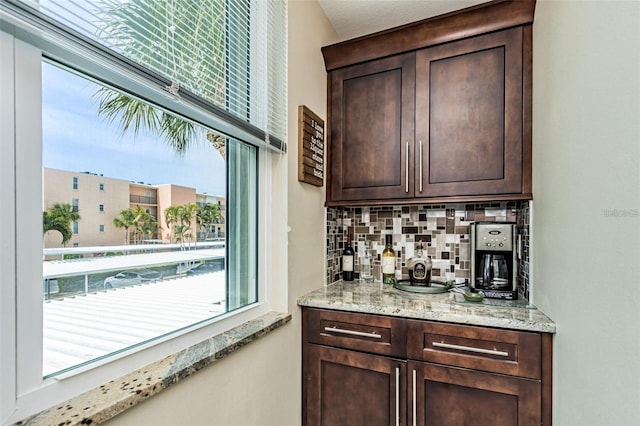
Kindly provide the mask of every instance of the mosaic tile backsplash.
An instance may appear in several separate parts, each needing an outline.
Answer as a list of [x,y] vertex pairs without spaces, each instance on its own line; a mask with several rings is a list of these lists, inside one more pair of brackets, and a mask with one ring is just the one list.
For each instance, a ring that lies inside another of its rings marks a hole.
[[377,281],[381,278],[380,256],[384,247],[385,235],[393,234],[393,247],[397,254],[397,270],[401,270],[403,278],[408,278],[406,263],[414,254],[416,243],[422,243],[425,254],[432,259],[432,279],[448,281],[455,279],[460,283],[470,279],[470,263],[471,258],[470,241],[470,223],[477,221],[504,221],[517,223],[517,231],[521,239],[521,250],[519,264],[518,289],[521,296],[529,300],[529,245],[530,205],[528,201],[491,203],[397,206],[363,207],[337,207],[327,208],[326,220],[327,256],[327,284],[341,279],[341,253],[346,243],[348,234],[352,235],[353,245],[356,254],[355,273],[358,280],[360,268],[360,257],[366,249],[373,253],[374,276]]

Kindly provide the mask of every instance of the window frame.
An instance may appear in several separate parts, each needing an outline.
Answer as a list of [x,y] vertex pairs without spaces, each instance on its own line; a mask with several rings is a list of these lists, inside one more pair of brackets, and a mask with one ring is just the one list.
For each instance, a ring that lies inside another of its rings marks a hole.
[[[6,245],[1,251],[0,269],[4,285],[0,287],[0,303],[2,308],[0,322],[0,337],[3,342],[14,341],[16,345],[1,345],[0,354],[0,423],[17,421],[51,406],[151,363],[273,310],[273,276],[280,276],[279,282],[286,288],[286,271],[271,271],[273,246],[273,205],[269,198],[279,191],[274,190],[273,181],[277,171],[273,153],[257,146],[257,252],[258,302],[219,316],[199,325],[126,351],[112,357],[55,377],[42,379],[42,292],[40,286],[23,286],[23,282],[40,282],[42,278],[41,259],[42,241],[41,228],[32,224],[42,222],[40,199],[29,195],[42,193],[41,88],[41,60],[50,53],[0,30],[2,49],[2,122],[0,154],[0,179],[1,211],[0,236]],[[286,306],[286,291],[278,291],[280,298],[279,306]],[[77,65],[68,60],[64,63],[70,67]],[[280,224],[281,233],[285,232],[285,225]],[[286,242],[278,246],[282,251],[286,246]]]

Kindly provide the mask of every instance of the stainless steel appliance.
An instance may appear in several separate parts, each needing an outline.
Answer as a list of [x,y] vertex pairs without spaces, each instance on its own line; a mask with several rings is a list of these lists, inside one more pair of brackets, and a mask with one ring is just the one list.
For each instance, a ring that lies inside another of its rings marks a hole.
[[491,298],[513,300],[517,299],[517,276],[516,227],[515,223],[495,222],[477,222],[471,224],[471,291],[482,292],[486,298]]

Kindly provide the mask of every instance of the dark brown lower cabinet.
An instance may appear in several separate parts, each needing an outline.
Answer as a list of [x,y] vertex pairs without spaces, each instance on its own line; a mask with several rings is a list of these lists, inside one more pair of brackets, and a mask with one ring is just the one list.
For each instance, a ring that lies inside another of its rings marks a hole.
[[460,368],[410,361],[408,365],[410,394],[409,425],[444,425],[487,426],[537,425],[541,424],[540,408],[541,404],[541,390],[539,381]]
[[406,414],[405,405],[406,362],[387,357],[316,345],[309,345],[307,355],[307,377],[306,424],[328,426],[351,425],[384,426],[405,425]]
[[303,307],[303,425],[310,426],[424,426],[534,426],[551,425],[551,334],[473,326]]

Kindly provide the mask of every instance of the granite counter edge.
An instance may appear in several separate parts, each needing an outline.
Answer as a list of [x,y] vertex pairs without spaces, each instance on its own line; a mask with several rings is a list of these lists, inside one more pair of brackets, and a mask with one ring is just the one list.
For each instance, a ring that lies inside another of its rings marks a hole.
[[[554,322],[550,321],[546,322],[528,321],[504,318],[479,316],[443,311],[430,311],[406,309],[395,307],[387,307],[375,305],[370,306],[358,304],[351,304],[337,303],[333,301],[326,301],[310,300],[302,297],[297,300],[298,306],[303,307],[326,309],[359,313],[383,315],[415,319],[438,321],[456,324],[482,326],[508,329],[515,330],[556,334],[556,326]],[[544,315],[541,311],[537,311],[541,314]]]
[[227,356],[248,344],[288,323],[292,317],[290,313],[271,312],[244,323],[149,365],[70,399],[14,424],[21,426],[63,425],[67,426],[99,424],[134,406],[205,367]]

